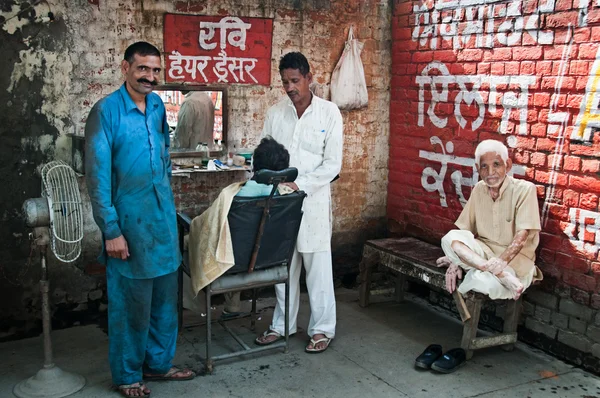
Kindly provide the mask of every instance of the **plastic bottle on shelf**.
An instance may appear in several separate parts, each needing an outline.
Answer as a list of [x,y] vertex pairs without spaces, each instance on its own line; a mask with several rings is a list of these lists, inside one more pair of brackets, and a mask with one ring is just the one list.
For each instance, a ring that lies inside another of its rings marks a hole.
[[201,161],[203,166],[205,166],[207,165],[210,158],[210,152],[207,143],[201,143],[199,152],[200,152]]

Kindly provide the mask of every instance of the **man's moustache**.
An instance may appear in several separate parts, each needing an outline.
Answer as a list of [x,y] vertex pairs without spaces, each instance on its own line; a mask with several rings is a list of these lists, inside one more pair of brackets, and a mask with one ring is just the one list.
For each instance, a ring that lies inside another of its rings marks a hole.
[[150,84],[154,86],[155,86],[159,83],[156,80],[151,82],[152,81],[150,81],[146,79],[138,79],[138,82],[141,83],[146,83]]

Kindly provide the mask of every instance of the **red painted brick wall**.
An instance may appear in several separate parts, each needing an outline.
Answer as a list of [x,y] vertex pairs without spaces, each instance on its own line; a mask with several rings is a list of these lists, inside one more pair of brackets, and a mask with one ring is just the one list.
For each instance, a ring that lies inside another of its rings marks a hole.
[[[579,363],[597,363],[600,347],[595,316],[600,307],[599,212],[598,206],[600,138],[595,130],[599,125],[600,73],[600,2],[595,0],[481,1],[430,0],[426,1],[395,1],[392,19],[392,77],[391,81],[388,215],[392,232],[415,235],[436,242],[452,227],[477,179],[473,169],[475,147],[481,140],[491,138],[505,142],[510,149],[516,177],[533,181],[537,185],[543,226],[538,262],[546,277],[540,288],[534,288],[526,309],[525,338]],[[569,349],[582,353],[572,358],[562,352]],[[550,293],[539,300],[539,292]],[[554,348],[541,342],[550,341]]]

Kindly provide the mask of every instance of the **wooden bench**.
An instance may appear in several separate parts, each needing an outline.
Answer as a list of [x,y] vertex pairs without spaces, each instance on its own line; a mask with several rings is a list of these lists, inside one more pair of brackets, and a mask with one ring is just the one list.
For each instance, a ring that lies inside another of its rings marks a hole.
[[[405,283],[407,277],[418,280],[438,289],[445,291],[445,268],[439,268],[435,266],[436,259],[444,255],[441,248],[408,236],[407,238],[370,240],[365,243],[362,260],[360,266],[360,278],[359,303],[362,308],[369,305],[371,278],[373,270],[378,264],[390,269],[396,274],[395,295],[397,301],[402,301]],[[488,337],[477,337],[478,325],[482,306],[489,297],[479,293],[469,292],[464,297],[455,290],[453,297],[463,323],[463,332],[461,346],[466,352],[468,360],[472,357],[474,350],[496,346],[500,346],[507,351],[511,351],[517,339],[517,327],[522,303],[521,298],[517,300],[508,300],[504,321],[503,333],[499,333]]]

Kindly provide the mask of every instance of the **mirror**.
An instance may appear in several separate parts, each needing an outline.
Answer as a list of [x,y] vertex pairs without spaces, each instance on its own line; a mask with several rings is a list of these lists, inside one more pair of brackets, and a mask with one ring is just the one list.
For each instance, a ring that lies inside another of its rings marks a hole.
[[171,142],[170,152],[172,157],[193,157],[202,155],[196,150],[199,144],[206,143],[210,151],[213,151],[215,140],[220,141],[226,147],[227,139],[227,87],[209,86],[158,85],[153,91],[160,96],[165,106],[170,130]]

